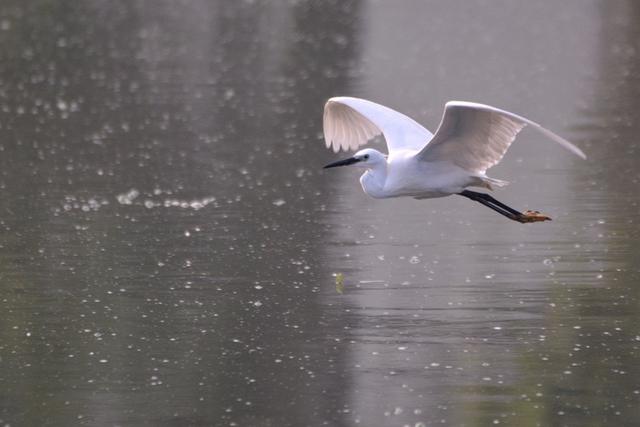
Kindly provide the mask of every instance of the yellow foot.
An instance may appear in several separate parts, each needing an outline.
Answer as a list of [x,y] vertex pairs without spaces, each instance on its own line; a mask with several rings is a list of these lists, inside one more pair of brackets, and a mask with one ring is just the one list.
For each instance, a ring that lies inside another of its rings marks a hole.
[[525,223],[536,222],[551,221],[551,218],[546,215],[540,213],[539,211],[527,210],[522,213],[517,219],[518,222]]

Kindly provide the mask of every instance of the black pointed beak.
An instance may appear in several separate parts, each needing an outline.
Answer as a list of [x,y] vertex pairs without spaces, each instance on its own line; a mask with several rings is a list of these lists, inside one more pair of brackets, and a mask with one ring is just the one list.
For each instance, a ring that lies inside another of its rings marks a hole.
[[355,157],[351,157],[346,159],[337,161],[329,164],[323,167],[323,169],[331,168],[340,166],[344,166],[351,165],[355,163],[359,162],[362,160]]

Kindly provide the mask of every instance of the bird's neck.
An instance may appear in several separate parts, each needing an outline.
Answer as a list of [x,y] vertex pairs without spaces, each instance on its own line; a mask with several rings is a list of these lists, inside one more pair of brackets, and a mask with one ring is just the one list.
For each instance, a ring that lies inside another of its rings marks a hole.
[[387,174],[387,167],[385,163],[380,165],[376,165],[376,167],[368,170],[360,177],[360,182],[365,193],[374,198],[380,198],[384,197],[384,190]]

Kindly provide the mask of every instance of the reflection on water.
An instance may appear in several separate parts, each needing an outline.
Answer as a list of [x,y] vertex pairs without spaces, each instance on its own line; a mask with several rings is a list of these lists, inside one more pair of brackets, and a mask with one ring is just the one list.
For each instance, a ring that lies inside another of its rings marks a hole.
[[[30,2],[7,1],[0,8],[0,279],[0,380],[0,425],[484,425],[631,425],[640,417],[638,281],[638,171],[637,118],[639,9],[633,2],[543,2],[530,5],[417,2],[399,7],[377,2],[183,2],[57,3],[41,0]],[[513,182],[499,197],[517,206],[544,209],[556,219],[549,224],[521,227],[463,199],[374,201],[364,197],[352,172],[323,173],[320,168],[330,156],[320,139],[323,100],[335,94],[359,94],[389,103],[435,128],[443,102],[451,97],[484,101],[526,114],[576,141],[591,157],[585,164],[526,133],[492,175]],[[333,274],[344,275],[344,294],[337,294]],[[471,23],[451,26],[462,17]]]

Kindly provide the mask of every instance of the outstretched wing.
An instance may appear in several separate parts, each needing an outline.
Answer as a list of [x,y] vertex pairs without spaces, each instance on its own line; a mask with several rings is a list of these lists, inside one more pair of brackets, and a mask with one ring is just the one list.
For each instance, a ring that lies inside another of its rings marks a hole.
[[446,104],[442,120],[433,138],[422,150],[417,157],[424,161],[448,161],[470,172],[484,173],[487,169],[499,162],[520,131],[527,125],[537,130],[575,154],[586,160],[585,154],[578,148],[564,139],[534,122],[518,115],[486,105],[460,101],[451,101]]
[[326,146],[336,152],[341,151],[356,150],[377,135],[383,134],[386,141],[389,154],[398,150],[421,150],[433,136],[429,131],[412,119],[394,110],[367,100],[349,97],[335,97],[328,100],[325,104],[323,126]]

